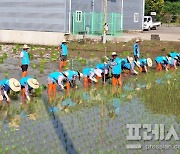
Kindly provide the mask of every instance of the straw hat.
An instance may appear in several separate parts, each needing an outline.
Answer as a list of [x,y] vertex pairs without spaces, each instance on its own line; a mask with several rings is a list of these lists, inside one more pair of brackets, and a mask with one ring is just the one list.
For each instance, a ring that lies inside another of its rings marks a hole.
[[17,92],[21,90],[21,86],[18,80],[14,78],[10,78],[12,79],[9,79],[9,87],[10,87],[12,91]]
[[30,48],[26,43],[23,47],[23,49],[29,49]]
[[151,58],[147,58],[147,65],[150,67],[152,67],[152,59]]
[[140,68],[140,62],[138,61],[136,62],[135,60],[134,62],[138,68],[139,66]]
[[39,87],[39,83],[36,79],[32,78],[31,78],[27,80],[27,82],[31,88],[32,87],[34,89],[38,89]]
[[131,63],[133,62],[133,57],[131,57],[127,56],[128,61]]
[[141,41],[140,40],[140,39],[136,39],[136,43]]
[[116,56],[118,54],[116,52],[112,52],[112,56]]
[[99,77],[103,76],[101,75],[102,71],[101,69],[95,69],[94,72],[98,77]]
[[64,39],[63,38],[62,43],[66,43],[66,40]]
[[0,101],[4,100],[3,99],[3,97],[0,93]]

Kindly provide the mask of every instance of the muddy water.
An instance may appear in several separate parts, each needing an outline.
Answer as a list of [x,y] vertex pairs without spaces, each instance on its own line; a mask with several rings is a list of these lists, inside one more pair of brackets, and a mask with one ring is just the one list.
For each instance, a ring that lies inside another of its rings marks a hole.
[[[88,99],[83,98],[84,91],[75,93],[69,98],[75,98],[72,100],[76,103],[76,107],[69,108],[69,113],[60,110],[51,112],[53,111],[48,110],[52,107],[56,107],[56,104],[52,105],[47,102],[46,90],[43,94],[42,98],[37,100],[38,102],[32,106],[30,105],[26,108],[22,107],[19,100],[13,102],[8,112],[6,114],[7,109],[3,109],[0,113],[2,117],[0,119],[0,153],[27,153],[28,150],[31,153],[96,153],[100,152],[113,153],[138,153],[139,151],[128,150],[125,148],[127,144],[132,142],[127,141],[126,139],[128,132],[126,128],[126,124],[165,124],[168,129],[173,124],[179,134],[180,133],[178,115],[174,113],[179,107],[178,102],[173,108],[169,109],[170,114],[165,114],[159,110],[160,106],[156,103],[151,105],[143,102],[135,93],[135,89],[139,88],[144,91],[146,86],[145,83],[138,82],[134,81],[135,82],[125,83],[123,87],[123,93],[117,96],[111,96],[111,90],[104,91],[101,87],[95,92],[95,90],[86,91]],[[18,58],[9,58],[4,61],[4,64],[0,64],[0,79],[4,78],[4,74],[7,70],[9,73],[9,77],[14,77],[20,80],[21,70],[18,66]],[[39,68],[35,69],[29,68],[29,75],[36,76],[40,83],[46,85],[46,80],[49,73],[59,69],[56,61],[55,63],[47,63],[43,74],[39,72]],[[160,153],[161,150],[147,150],[147,145],[166,145],[164,144],[178,145],[180,141],[169,140],[171,141],[145,141],[134,142],[142,144],[142,151],[146,153]],[[14,118],[17,114],[21,116],[21,122],[18,128],[11,128],[9,125],[10,120]],[[76,59],[71,66],[75,69],[82,69],[83,67]],[[169,148],[171,149],[161,151],[163,153],[178,153],[177,149]],[[32,120],[27,116],[31,113],[36,113],[38,116],[36,120]],[[94,66],[95,62],[89,59],[86,66]],[[78,106],[80,100],[76,99],[76,95],[80,95],[80,99],[84,102]],[[117,113],[110,116],[110,111],[114,111]],[[30,63],[34,63],[38,64],[38,60],[34,60]],[[152,83],[161,84],[161,80],[157,80],[157,82]],[[62,92],[58,92],[58,96],[64,95]],[[127,99],[128,94],[133,99]],[[95,97],[100,93],[100,98]],[[94,85],[91,89],[97,89]],[[111,86],[107,87],[107,89],[111,89]],[[77,83],[81,86],[80,82]]]

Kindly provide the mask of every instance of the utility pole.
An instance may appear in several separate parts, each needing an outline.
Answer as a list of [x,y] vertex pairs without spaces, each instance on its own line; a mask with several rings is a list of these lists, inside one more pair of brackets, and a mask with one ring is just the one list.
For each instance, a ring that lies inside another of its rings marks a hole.
[[107,24],[107,0],[104,0],[103,7],[104,5],[104,19],[103,32],[103,44],[107,43],[106,42],[106,34],[108,29]]

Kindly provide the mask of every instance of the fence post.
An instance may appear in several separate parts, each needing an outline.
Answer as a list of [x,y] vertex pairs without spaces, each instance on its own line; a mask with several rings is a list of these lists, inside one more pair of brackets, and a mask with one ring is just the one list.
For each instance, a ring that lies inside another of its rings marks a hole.
[[121,35],[123,32],[123,13],[121,13]]
[[111,36],[114,35],[114,14],[112,12],[112,17],[111,24],[112,22],[111,31]]
[[84,13],[83,19],[84,17],[84,31],[86,35],[86,13],[84,11],[83,15]]
[[117,31],[116,26],[117,28],[117,13],[114,13],[114,35],[116,35]]
[[94,32],[94,12],[91,12],[91,21],[92,19],[91,24],[91,34],[95,33]]
[[73,25],[72,32],[74,36],[75,32],[74,30],[76,30],[74,28],[75,24],[74,20],[75,16],[74,18],[74,11],[73,13]]

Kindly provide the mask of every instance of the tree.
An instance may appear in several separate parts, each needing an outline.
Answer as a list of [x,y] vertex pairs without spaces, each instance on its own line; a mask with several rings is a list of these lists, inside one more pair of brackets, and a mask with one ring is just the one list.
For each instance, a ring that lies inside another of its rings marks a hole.
[[145,5],[145,10],[146,8],[145,14],[148,15],[151,13],[149,12],[154,12],[154,11],[158,14],[160,15],[160,13],[161,15],[164,7],[164,0],[146,0]]

